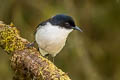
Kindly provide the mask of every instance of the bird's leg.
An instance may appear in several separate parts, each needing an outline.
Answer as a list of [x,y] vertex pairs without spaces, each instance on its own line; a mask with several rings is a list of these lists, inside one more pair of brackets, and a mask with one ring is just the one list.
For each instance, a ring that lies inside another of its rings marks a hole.
[[52,59],[53,64],[55,59],[53,56]]
[[39,51],[39,48],[37,48],[37,51]]
[[[50,56],[49,58],[50,54],[47,54],[46,53],[45,58],[50,59]],[[52,59],[53,64],[54,62],[55,57],[51,57]]]
[[26,44],[26,47],[31,48],[29,47],[33,47],[36,41],[34,41],[31,43]]

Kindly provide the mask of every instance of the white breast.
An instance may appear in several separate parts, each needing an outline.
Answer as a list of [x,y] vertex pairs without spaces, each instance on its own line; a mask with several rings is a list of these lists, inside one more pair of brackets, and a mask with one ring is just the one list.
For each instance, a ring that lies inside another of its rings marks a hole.
[[[60,52],[60,50],[64,47],[66,40],[66,39],[68,35],[72,30],[73,29],[68,29],[62,28],[58,26],[54,26],[49,23],[48,23],[44,26],[42,26],[39,28],[38,29],[35,36],[36,36],[35,39],[36,37],[36,41],[39,47],[43,50],[49,54],[51,54],[53,57],[57,55],[56,54]],[[41,53],[43,56],[47,53],[43,54],[45,53]]]

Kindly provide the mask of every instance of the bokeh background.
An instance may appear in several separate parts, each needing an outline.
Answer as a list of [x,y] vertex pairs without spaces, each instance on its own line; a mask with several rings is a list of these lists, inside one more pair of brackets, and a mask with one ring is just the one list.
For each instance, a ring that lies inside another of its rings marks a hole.
[[[55,59],[55,64],[64,71],[70,76],[72,80],[120,80],[120,0],[0,0],[0,20],[4,21],[5,23],[10,24],[12,21],[15,25],[20,31],[21,36],[27,39],[32,42],[34,40],[34,36],[33,34],[35,30],[35,28],[40,22],[45,20],[52,16],[53,16],[60,13],[66,14],[72,16],[75,20],[77,25],[81,27],[84,32],[82,33],[77,31],[73,31],[69,36],[68,41],[67,39],[67,44],[61,52],[57,56]],[[0,48],[0,80],[12,80],[13,73],[11,68],[10,65],[10,60],[9,62],[10,57]]]

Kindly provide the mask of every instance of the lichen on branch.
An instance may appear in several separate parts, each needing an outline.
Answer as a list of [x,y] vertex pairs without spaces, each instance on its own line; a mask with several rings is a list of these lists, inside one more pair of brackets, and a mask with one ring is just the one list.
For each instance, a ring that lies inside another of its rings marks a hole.
[[16,50],[20,50],[24,49],[24,42],[20,40],[22,39],[18,37],[20,36],[19,35],[17,30],[16,27],[12,27],[9,25],[4,25],[4,28],[3,29],[5,30],[1,31],[0,32],[0,41],[1,47],[2,45],[5,50],[5,51],[9,52],[7,53],[14,52]]
[[7,53],[11,54],[11,66],[15,73],[15,77],[14,75],[13,80],[33,80],[31,79],[38,80],[71,80],[66,73],[62,71],[63,70],[57,68],[52,62],[45,58],[41,56],[37,50],[33,47],[29,48],[25,46],[25,45],[29,43],[30,42],[25,39],[21,37],[20,38],[19,32],[14,25],[7,25],[0,22],[0,45]]

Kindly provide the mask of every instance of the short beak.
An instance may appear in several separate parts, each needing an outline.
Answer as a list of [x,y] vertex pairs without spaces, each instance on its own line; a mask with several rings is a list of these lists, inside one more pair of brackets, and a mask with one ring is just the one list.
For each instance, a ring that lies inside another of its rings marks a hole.
[[83,32],[78,26],[73,27],[74,30],[79,30],[77,31]]

